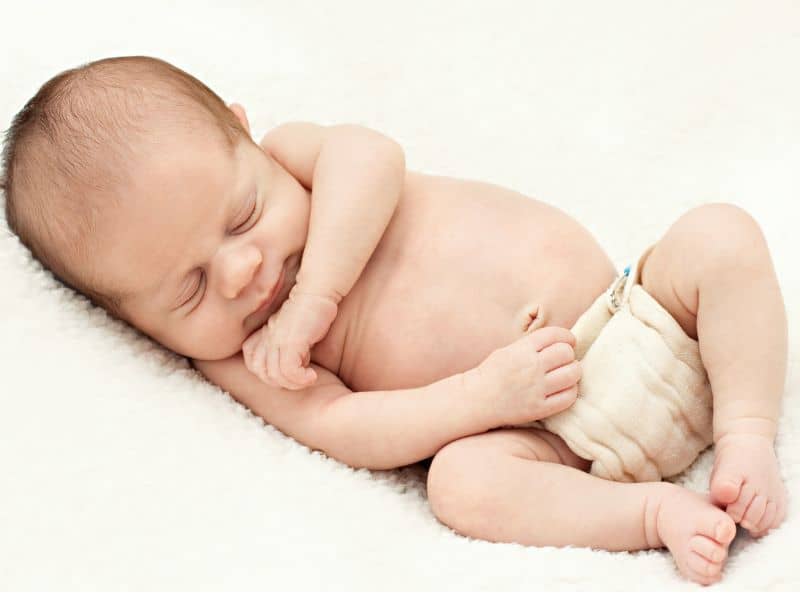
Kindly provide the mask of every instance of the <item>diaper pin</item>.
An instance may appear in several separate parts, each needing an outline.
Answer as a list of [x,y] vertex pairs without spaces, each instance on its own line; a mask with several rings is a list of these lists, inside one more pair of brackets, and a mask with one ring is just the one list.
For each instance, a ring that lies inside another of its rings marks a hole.
[[609,291],[608,302],[609,308],[612,313],[616,313],[622,305],[621,296],[627,284],[631,269],[631,265],[627,265],[623,271],[623,275],[619,277],[617,281],[613,284]]

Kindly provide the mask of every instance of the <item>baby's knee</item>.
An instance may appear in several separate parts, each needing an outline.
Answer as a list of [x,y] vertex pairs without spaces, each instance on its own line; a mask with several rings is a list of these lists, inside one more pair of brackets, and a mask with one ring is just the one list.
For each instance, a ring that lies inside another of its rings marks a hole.
[[427,496],[432,511],[437,519],[460,533],[470,535],[473,522],[480,519],[484,504],[481,500],[484,484],[480,475],[481,463],[489,458],[479,452],[476,444],[469,437],[454,441],[441,448],[433,458],[428,471],[427,482]]
[[533,462],[549,462],[563,464],[586,471],[591,463],[573,454],[562,440],[552,433],[535,429],[499,429],[458,439],[441,448],[433,458],[428,472],[427,485],[428,500],[435,517],[461,534],[481,537],[481,527],[493,519],[499,503],[503,503],[510,485],[506,477],[507,461],[525,459]]
[[694,238],[693,242],[698,245],[695,256],[713,267],[728,267],[732,264],[741,265],[750,263],[754,264],[768,256],[766,241],[760,226],[753,216],[745,210],[733,204],[721,203],[713,203],[699,206],[687,212],[676,222],[675,226],[683,229]]
[[523,451],[522,447],[514,446],[514,439],[504,434],[512,432],[505,430],[495,430],[458,439],[441,448],[434,457],[429,468],[427,480],[427,496],[432,511],[438,520],[460,533],[472,537],[484,537],[484,526],[494,518],[499,497],[507,493],[498,475],[498,470],[502,471],[504,458],[515,451]]

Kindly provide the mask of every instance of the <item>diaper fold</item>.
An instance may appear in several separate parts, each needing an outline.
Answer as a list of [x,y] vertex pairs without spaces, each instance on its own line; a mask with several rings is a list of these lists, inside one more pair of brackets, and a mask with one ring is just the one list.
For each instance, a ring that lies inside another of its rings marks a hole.
[[652,246],[608,288],[578,320],[572,330],[576,337],[576,358],[581,361],[582,375],[578,388],[578,399],[571,408],[540,421],[544,428],[560,436],[576,454],[592,462],[590,473],[610,480],[631,482],[656,481],[675,475],[686,469],[712,441],[712,397],[710,385],[700,355],[698,342],[689,337],[675,320],[639,283],[640,268],[651,250]]

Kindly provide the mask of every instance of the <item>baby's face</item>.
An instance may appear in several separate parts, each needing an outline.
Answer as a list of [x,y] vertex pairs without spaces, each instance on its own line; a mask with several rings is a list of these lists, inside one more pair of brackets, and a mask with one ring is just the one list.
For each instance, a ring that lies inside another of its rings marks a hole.
[[122,310],[129,322],[171,350],[193,358],[210,360],[225,358],[239,351],[244,340],[279,308],[293,286],[307,236],[310,208],[310,193],[278,163],[253,142],[241,140],[231,158],[219,142],[178,135],[169,142],[168,149],[154,153],[141,165],[137,165],[134,189],[125,190],[120,200],[120,207],[99,218],[100,251],[91,260],[102,281],[111,281],[114,289],[130,290],[132,296],[123,302]]

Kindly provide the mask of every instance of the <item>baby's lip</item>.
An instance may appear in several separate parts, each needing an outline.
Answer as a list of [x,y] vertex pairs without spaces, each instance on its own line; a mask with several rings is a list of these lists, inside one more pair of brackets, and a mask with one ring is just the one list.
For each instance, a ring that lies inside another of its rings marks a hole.
[[271,290],[269,294],[257,307],[251,314],[252,316],[265,310],[272,304],[282,288],[285,274],[285,267],[282,269],[277,281]]

